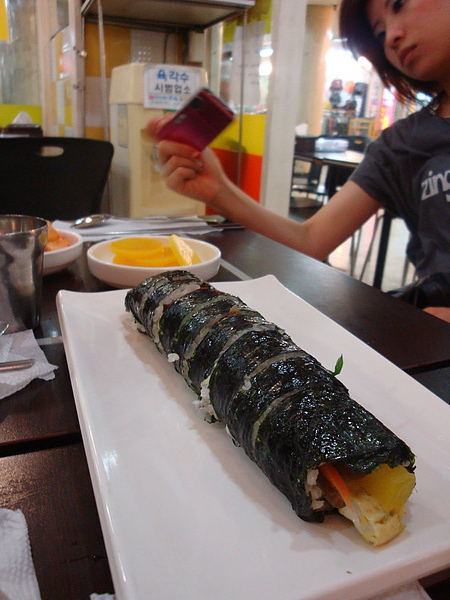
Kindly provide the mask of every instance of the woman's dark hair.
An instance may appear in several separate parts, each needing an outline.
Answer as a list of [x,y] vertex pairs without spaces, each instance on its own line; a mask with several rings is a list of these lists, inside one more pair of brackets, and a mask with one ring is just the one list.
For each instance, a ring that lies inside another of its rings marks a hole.
[[392,86],[396,89],[399,100],[415,100],[417,92],[423,92],[434,97],[441,91],[434,82],[418,81],[403,74],[390,63],[385,56],[383,46],[376,38],[372,30],[367,16],[366,9],[368,0],[342,0],[340,8],[340,32],[345,44],[356,57],[363,56],[372,63],[384,85],[388,88]]

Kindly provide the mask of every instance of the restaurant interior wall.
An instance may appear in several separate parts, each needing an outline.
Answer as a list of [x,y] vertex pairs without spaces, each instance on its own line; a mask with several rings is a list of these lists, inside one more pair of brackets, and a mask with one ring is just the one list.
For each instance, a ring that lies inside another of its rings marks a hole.
[[[201,43],[198,35],[189,37],[189,47],[183,48],[184,41],[174,35],[169,35],[151,31],[143,31],[113,26],[104,26],[105,52],[107,63],[107,83],[109,96],[111,70],[117,66],[133,62],[188,64],[204,66],[208,63],[207,56],[201,57],[198,49]],[[261,110],[261,106],[255,106],[243,115],[242,120],[237,120],[227,132],[216,139],[212,145],[221,160],[228,175],[255,200],[260,200],[261,177],[264,141],[265,110]],[[100,103],[100,66],[98,25],[86,22],[86,87],[85,136],[103,138],[104,134]],[[247,23],[264,21],[264,29],[270,33],[272,0],[256,0],[255,6],[249,10],[246,17]],[[236,17],[227,21],[224,27],[224,38],[232,40],[235,29],[243,25],[243,17]],[[240,107],[235,105],[235,110],[239,113]]]
[[[237,147],[242,148],[242,155],[255,139],[263,139],[264,149],[262,155],[242,157],[239,169],[240,185],[245,186],[248,181],[251,188],[243,188],[256,199],[259,190],[261,199],[269,208],[287,215],[289,202],[289,186],[294,142],[295,110],[296,92],[291,91],[298,88],[298,57],[302,50],[306,0],[258,0],[253,8],[248,11],[250,18],[253,10],[256,18],[261,19],[264,13],[270,14],[272,7],[276,7],[276,18],[271,18],[270,27],[275,20],[279,26],[277,32],[276,70],[271,78],[274,82],[273,90],[268,92],[271,104],[268,129],[267,122],[267,114],[259,113],[253,118],[249,115],[248,121],[254,121],[251,127],[247,129],[247,118],[241,120],[238,131]],[[232,157],[235,148],[217,148]],[[255,135],[255,130],[261,126],[264,121],[264,135]],[[294,25],[297,36],[288,35]],[[261,171],[261,183],[257,182]],[[253,148],[257,150],[258,144],[253,144]],[[249,134],[246,144],[247,130]]]
[[[80,2],[76,0],[47,0],[39,2],[33,17],[38,23],[42,40],[41,46],[45,47],[41,67],[45,72],[43,89],[45,132],[51,135],[83,135],[96,138],[105,138],[105,128],[104,117],[100,116],[99,95],[99,69],[95,62],[98,57],[98,33],[87,23],[84,33],[86,37],[84,47],[77,42],[74,47],[74,37],[73,24],[79,14]],[[158,51],[161,57],[163,47],[167,50],[162,34],[137,31],[106,25],[105,45],[106,57],[112,62],[107,67],[107,74],[113,66],[134,60],[132,53],[133,43],[139,38],[134,47],[142,48],[151,36],[151,61],[159,60]],[[244,119],[239,134],[245,148],[249,148],[251,153],[241,162],[244,169],[242,176],[243,185],[250,194],[258,200],[260,189],[260,175],[262,168],[262,154],[263,138],[261,127],[266,117],[261,113]],[[264,18],[264,14],[270,15],[272,0],[258,0],[255,7],[254,18]],[[79,121],[80,95],[85,85],[86,91],[84,101],[85,110],[83,114],[85,125],[81,130]],[[80,80],[74,73],[74,62],[82,59],[86,77]],[[60,23],[55,17],[59,12],[62,7],[66,15],[67,23]],[[229,148],[217,148],[218,152],[229,152]],[[34,47],[33,52],[35,58],[38,54]],[[144,60],[149,61],[148,53]],[[246,136],[250,142],[245,143]]]

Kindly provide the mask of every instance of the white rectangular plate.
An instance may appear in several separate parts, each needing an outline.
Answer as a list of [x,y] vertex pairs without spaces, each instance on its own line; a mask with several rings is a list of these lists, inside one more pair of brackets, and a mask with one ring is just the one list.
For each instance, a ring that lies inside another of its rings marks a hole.
[[297,517],[284,496],[272,486],[259,469],[232,442],[221,424],[208,425],[193,405],[194,394],[146,336],[135,331],[124,309],[125,290],[91,294],[62,291],[58,297],[58,308],[69,367],[89,465],[118,600],[337,600],[359,600],[442,568],[450,563],[450,407],[354,336],[284,288],[272,275],[253,281],[217,284],[218,288],[240,296],[246,303],[285,329],[297,343],[331,370],[340,354],[344,354],[343,380],[353,396],[410,445],[417,456],[417,488],[407,505],[406,530],[390,544],[376,549],[365,543],[350,523],[338,516],[331,516],[322,524],[307,524]]

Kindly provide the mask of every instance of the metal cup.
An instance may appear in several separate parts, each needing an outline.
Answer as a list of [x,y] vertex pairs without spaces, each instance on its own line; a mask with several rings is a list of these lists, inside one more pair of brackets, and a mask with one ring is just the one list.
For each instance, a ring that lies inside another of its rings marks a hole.
[[39,325],[42,294],[43,258],[48,236],[48,230],[46,221],[39,217],[19,215],[0,215],[0,321],[8,325],[7,334],[28,329],[33,329]]

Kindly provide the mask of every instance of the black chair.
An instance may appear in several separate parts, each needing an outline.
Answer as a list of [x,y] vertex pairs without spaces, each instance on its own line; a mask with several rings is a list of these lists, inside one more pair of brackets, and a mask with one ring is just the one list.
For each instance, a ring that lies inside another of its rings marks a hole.
[[[291,203],[295,204],[293,193],[296,192],[303,196],[308,200],[312,197],[316,201],[322,203],[327,196],[327,190],[325,186],[321,181],[322,165],[313,160],[309,161],[305,161],[303,154],[313,154],[315,150],[315,141],[319,138],[316,136],[296,136],[295,141],[291,181]],[[302,168],[300,173],[298,169],[298,162]]]
[[302,195],[306,195],[307,200],[311,196],[318,201],[323,201],[327,195],[327,191],[325,185],[321,183],[320,178],[321,177],[322,165],[315,163],[310,163],[308,172],[303,175],[299,175],[294,172],[291,184],[291,199],[294,192],[298,192]]
[[115,147],[110,142],[85,138],[33,137],[0,138],[0,213],[29,214],[51,220],[59,219],[71,220],[94,213],[99,212]]

